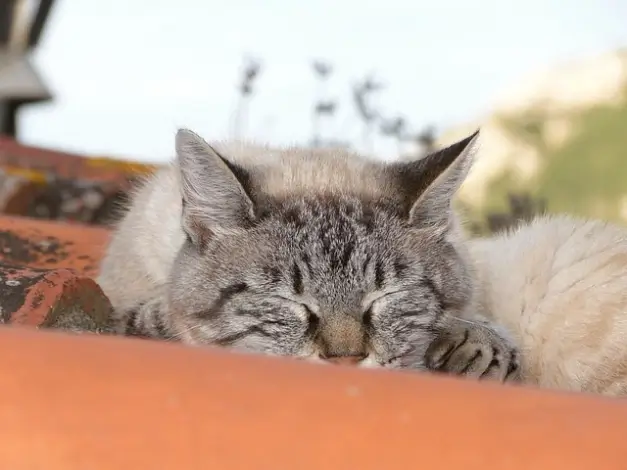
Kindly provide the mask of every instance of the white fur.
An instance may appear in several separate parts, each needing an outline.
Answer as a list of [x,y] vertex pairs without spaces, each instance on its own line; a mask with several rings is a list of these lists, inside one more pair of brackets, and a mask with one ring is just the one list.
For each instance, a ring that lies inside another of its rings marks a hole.
[[618,395],[627,393],[627,229],[600,221],[589,221],[563,216],[544,216],[514,231],[489,239],[481,239],[470,242],[469,247],[477,269],[479,285],[478,299],[484,312],[508,329],[522,349],[523,375],[525,382],[545,387]]

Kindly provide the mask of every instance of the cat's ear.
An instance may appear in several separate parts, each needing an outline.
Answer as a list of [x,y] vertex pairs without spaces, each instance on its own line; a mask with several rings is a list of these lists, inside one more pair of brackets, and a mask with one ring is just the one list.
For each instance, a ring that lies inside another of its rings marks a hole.
[[445,148],[430,154],[418,160],[400,164],[396,168],[397,180],[400,184],[401,190],[405,200],[410,223],[417,228],[432,228],[446,230],[451,222],[452,218],[452,201],[455,194],[465,179],[473,163],[475,155],[479,147],[479,129],[471,135]]
[[176,152],[181,181],[181,194],[183,202],[182,224],[185,231],[195,245],[202,247],[210,237],[224,235],[242,230],[250,226],[254,217],[253,203],[244,186],[248,180],[248,174],[241,168],[229,162],[197,134],[187,129],[180,129],[176,135]]

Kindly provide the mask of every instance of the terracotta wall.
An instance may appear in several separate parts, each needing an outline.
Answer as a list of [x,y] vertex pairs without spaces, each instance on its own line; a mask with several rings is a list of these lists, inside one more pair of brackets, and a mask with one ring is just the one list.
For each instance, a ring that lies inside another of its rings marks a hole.
[[106,320],[111,310],[110,303],[93,279],[109,236],[109,231],[99,227],[33,219],[21,217],[0,216],[0,322],[21,324],[40,327],[60,327],[75,330],[99,332],[110,331]]
[[140,340],[31,331],[15,328],[0,329],[0,389],[3,395],[0,405],[0,468],[62,470],[172,469],[261,470],[378,469],[398,470],[417,469],[514,470],[531,469],[563,470],[627,469],[627,404],[621,401],[553,393],[400,373],[367,371],[335,366],[311,365],[290,360],[238,355]]
[[51,219],[73,221],[92,224],[106,224],[115,218],[117,205],[125,200],[126,194],[138,176],[154,171],[156,166],[107,158],[85,157],[81,155],[22,145],[9,138],[0,136],[0,213],[27,216],[42,219]]
[[112,307],[93,279],[109,236],[108,226],[115,218],[118,208],[137,176],[154,171],[154,166],[102,158],[89,158],[79,155],[22,145],[9,138],[0,136],[0,214],[0,267],[0,287],[2,291],[0,319],[5,322],[41,327],[50,327],[99,332],[109,331],[106,319]]

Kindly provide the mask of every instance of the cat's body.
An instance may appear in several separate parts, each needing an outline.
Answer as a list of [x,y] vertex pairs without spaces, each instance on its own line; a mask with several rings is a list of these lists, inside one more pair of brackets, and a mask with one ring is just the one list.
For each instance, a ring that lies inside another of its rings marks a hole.
[[503,326],[511,333],[521,353],[523,381],[544,387],[617,395],[627,395],[627,228],[599,221],[584,220],[565,216],[541,216],[513,231],[487,239],[473,240],[468,243],[477,271],[478,309]]
[[[119,331],[183,341],[189,344],[222,345],[238,349],[327,361],[346,358],[365,367],[392,367],[439,370],[475,377],[517,380],[549,387],[614,394],[627,393],[622,358],[627,356],[627,324],[624,265],[627,258],[627,231],[615,226],[560,217],[539,219],[520,231],[486,240],[466,241],[450,206],[451,198],[469,170],[476,145],[475,135],[421,161],[386,165],[358,158],[341,150],[273,150],[257,147],[219,145],[212,148],[187,130],[177,134],[177,162],[148,179],[135,194],[130,209],[119,224],[101,267],[99,282],[114,304]],[[522,350],[522,370],[518,369],[517,349]]]

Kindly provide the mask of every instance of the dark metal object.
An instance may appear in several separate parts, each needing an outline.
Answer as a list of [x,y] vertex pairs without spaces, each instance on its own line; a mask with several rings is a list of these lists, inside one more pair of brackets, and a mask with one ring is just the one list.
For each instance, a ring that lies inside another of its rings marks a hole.
[[51,99],[51,95],[27,57],[27,53],[39,43],[43,30],[55,0],[40,0],[34,13],[26,43],[23,48],[11,43],[12,30],[15,23],[17,0],[0,0],[0,133],[14,138],[18,134],[17,115],[22,105],[47,101]]
[[16,0],[4,0],[0,2],[0,44],[5,46],[8,44],[10,37],[16,3]]
[[39,7],[35,15],[29,34],[28,43],[28,47],[32,48],[37,46],[53,5],[55,0],[40,0]]

